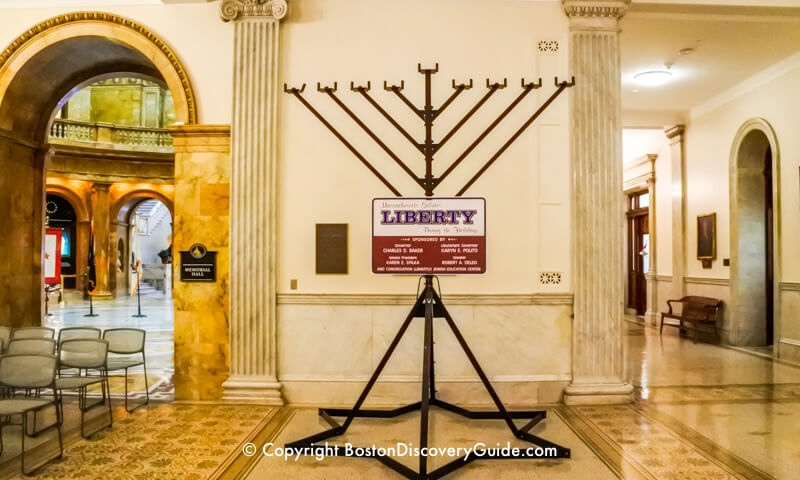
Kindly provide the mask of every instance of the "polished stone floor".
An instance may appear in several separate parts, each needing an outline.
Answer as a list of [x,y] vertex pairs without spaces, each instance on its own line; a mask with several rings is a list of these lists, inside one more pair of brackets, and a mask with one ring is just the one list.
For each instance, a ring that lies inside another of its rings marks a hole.
[[[683,480],[706,479],[800,479],[800,375],[800,369],[740,351],[680,338],[676,330],[665,331],[662,337],[655,328],[629,321],[625,323],[627,376],[636,387],[636,400],[632,405],[567,407],[558,405],[547,409],[549,417],[532,432],[572,448],[571,460],[534,462],[516,461],[476,462],[446,477],[456,479],[507,479],[602,479],[606,478]],[[252,470],[250,479],[402,479],[372,459],[330,458],[320,462],[312,458],[285,461],[274,457],[261,457]],[[433,417],[433,444],[467,446],[478,440],[505,441],[509,436],[503,425],[495,421],[466,422],[447,413],[436,412]],[[337,441],[382,446],[401,440],[414,442],[418,433],[418,420],[414,413],[392,420],[356,420],[347,435]],[[277,437],[276,445],[323,430],[326,426],[311,410],[298,410]],[[396,458],[413,467],[416,459]],[[435,459],[433,465],[441,465],[444,459]]]
[[[545,406],[548,417],[531,432],[573,449],[571,460],[513,460],[475,462],[446,477],[451,479],[655,479],[678,480],[711,479],[794,479],[800,477],[800,369],[745,352],[680,338],[674,328],[660,336],[657,329],[629,321],[625,323],[627,375],[637,389],[634,403],[627,405],[569,407],[561,405]],[[288,441],[324,430],[325,426],[313,409],[171,404],[154,404],[131,415],[118,408],[115,427],[85,441],[75,434],[74,415],[70,421],[71,437],[66,443],[65,459],[43,469],[37,478],[178,478],[323,479],[403,479],[373,459],[327,458],[321,461],[307,457],[286,460],[260,454],[248,457],[241,452],[244,444],[283,446]],[[435,409],[431,421],[431,445],[469,447],[479,440],[490,446],[510,440],[517,445],[500,421],[468,421]],[[413,413],[394,419],[358,419],[338,442],[382,446],[418,441],[418,416]],[[13,441],[0,460],[0,472],[16,476]],[[416,457],[397,457],[398,462],[416,468]],[[432,467],[444,464],[449,458],[431,458]],[[37,440],[45,448],[46,440]]]
[[141,296],[141,311],[147,317],[139,318],[132,317],[138,313],[137,298],[125,295],[112,299],[93,299],[93,311],[98,316],[86,317],[89,312],[89,301],[83,299],[80,292],[66,291],[62,298],[62,302],[58,304],[56,295],[51,295],[49,306],[50,316],[45,318],[45,326],[57,329],[75,326],[90,326],[102,329],[115,328],[137,328],[146,330],[146,350],[148,371],[155,373],[171,372],[173,368],[174,323],[173,318],[173,302],[171,297],[151,289],[151,293]]

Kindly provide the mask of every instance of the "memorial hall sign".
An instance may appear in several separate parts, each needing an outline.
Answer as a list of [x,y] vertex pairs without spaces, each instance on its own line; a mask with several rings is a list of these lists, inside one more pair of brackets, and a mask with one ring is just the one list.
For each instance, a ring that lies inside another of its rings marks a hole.
[[180,252],[180,280],[186,282],[216,282],[216,262],[217,252],[208,251],[204,245],[200,244],[193,244],[189,250]]

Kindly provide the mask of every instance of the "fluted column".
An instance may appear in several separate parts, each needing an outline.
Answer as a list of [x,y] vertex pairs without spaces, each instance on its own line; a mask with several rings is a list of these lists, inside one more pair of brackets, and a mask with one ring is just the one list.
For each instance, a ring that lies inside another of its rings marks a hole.
[[233,111],[231,149],[232,172],[231,181],[231,308],[230,331],[231,373],[223,388],[223,399],[228,400],[279,405],[283,404],[277,379],[276,324],[276,214],[277,210],[276,179],[277,150],[276,146],[278,79],[279,20],[286,15],[287,7],[285,0],[226,0],[221,3],[220,12],[223,21],[234,21],[234,60]]
[[631,400],[632,386],[623,380],[624,368],[622,337],[623,307],[623,265],[624,213],[622,205],[621,93],[619,34],[619,19],[625,12],[631,0],[562,0],[565,12],[570,20],[569,56],[571,73],[576,77],[576,85],[570,95],[572,200],[571,205],[571,228],[573,239],[572,263],[574,298],[572,381],[565,391],[565,404],[621,403]]

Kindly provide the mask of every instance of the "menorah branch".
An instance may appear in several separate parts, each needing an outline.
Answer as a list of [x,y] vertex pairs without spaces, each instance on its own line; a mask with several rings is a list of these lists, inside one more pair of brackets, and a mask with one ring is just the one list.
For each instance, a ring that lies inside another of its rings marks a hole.
[[363,89],[358,89],[359,93],[380,113],[418,150],[422,153],[424,153],[419,143],[387,112]]
[[470,110],[443,138],[439,143],[436,150],[438,150],[470,119],[483,105],[498,89],[503,88],[498,84],[494,84],[490,86],[488,91]]
[[465,185],[455,196],[462,196],[482,175],[508,148],[548,107],[565,89],[574,85],[574,78],[572,83],[568,82],[556,83],[560,86],[515,133],[508,140]]
[[367,161],[365,157],[358,152],[327,120],[309,103],[302,96],[299,89],[290,89],[286,92],[293,94],[319,121],[331,131],[335,137],[352,152],[383,184],[396,196],[401,197],[402,195],[396,188]]
[[521,93],[472,143],[442,174],[439,178],[440,182],[444,180],[477,146],[498,125],[532,90],[540,88],[542,84],[541,78],[538,83],[530,83],[526,84],[523,79],[521,83],[524,89]]
[[420,183],[416,175],[384,142],[380,140],[370,128],[363,122],[337,97],[333,91],[329,89],[325,92],[354,122],[388,154],[416,183]]

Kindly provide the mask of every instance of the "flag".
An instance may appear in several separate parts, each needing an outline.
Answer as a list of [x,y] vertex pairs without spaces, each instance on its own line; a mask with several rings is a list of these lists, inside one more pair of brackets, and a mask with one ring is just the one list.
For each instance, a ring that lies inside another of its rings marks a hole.
[[90,295],[93,295],[96,289],[96,279],[95,260],[94,249],[93,226],[93,221],[90,228],[90,238],[88,251],[87,276],[87,290]]
[[139,230],[137,222],[133,221],[131,228],[131,265],[136,277],[135,282],[132,283],[131,295],[135,296],[139,287],[142,276],[141,263],[141,257],[139,237]]

